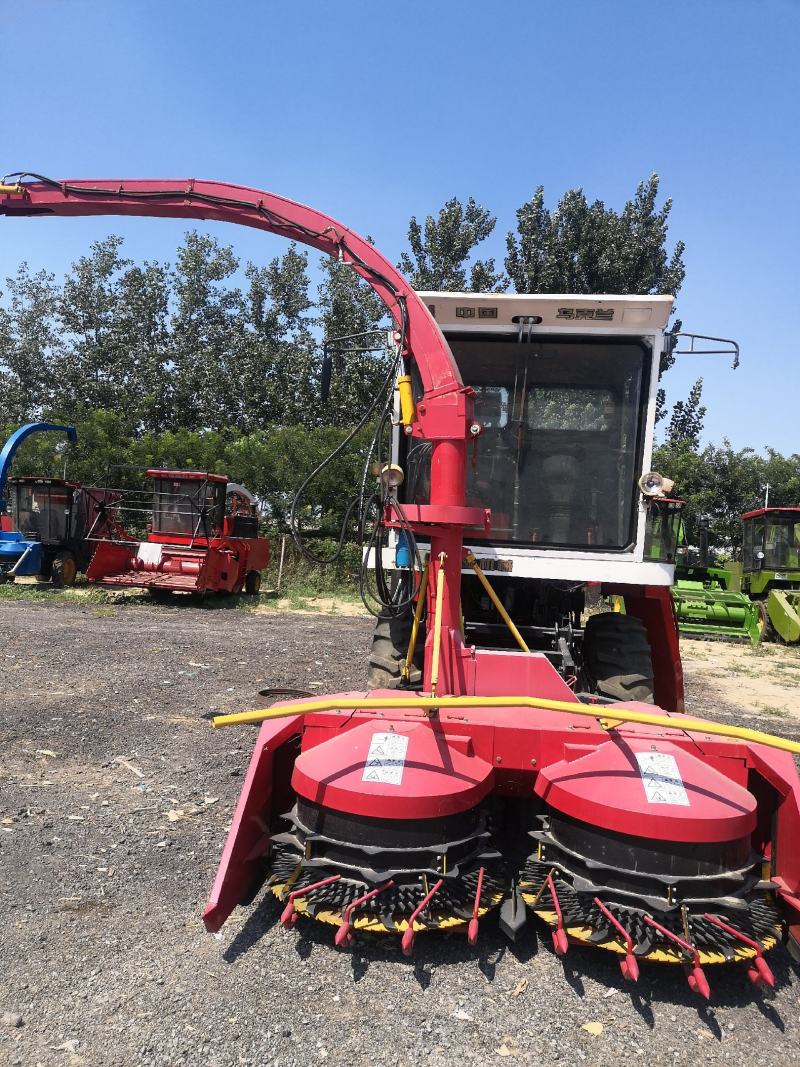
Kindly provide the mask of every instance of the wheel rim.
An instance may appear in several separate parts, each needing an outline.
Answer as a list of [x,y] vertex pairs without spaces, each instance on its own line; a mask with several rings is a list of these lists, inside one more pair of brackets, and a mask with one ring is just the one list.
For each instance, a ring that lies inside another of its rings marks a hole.
[[62,573],[64,584],[68,585],[72,585],[76,579],[77,571],[77,566],[75,560],[71,558],[67,558],[63,560]]

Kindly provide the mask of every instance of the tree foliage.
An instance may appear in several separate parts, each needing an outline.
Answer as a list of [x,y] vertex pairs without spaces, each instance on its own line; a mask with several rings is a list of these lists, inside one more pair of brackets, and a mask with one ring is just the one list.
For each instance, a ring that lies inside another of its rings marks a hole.
[[369,286],[355,274],[352,267],[325,256],[320,262],[321,282],[318,288],[317,308],[319,325],[331,356],[332,364],[331,388],[325,409],[320,411],[320,420],[336,425],[346,425],[352,421],[354,413],[362,412],[368,407],[386,376],[388,365],[387,333],[391,326],[386,307]]
[[423,227],[414,216],[410,220],[407,236],[411,252],[402,253],[398,268],[404,272],[415,289],[426,291],[465,291],[488,292],[503,291],[508,284],[503,275],[495,270],[495,262],[492,258],[470,261],[476,247],[493,232],[497,219],[470,196],[465,205],[455,197],[446,202],[435,217],[428,214]]
[[769,500],[772,506],[800,506],[800,453],[785,457],[769,447],[759,454],[752,448],[734,449],[726,438],[721,445],[710,444],[698,451],[687,438],[678,437],[665,443],[654,452],[653,463],[655,469],[676,481],[675,495],[686,501],[685,517],[689,539],[693,539],[697,516],[708,516],[710,523],[710,540],[712,545],[732,553],[741,545],[740,515],[756,507],[763,506],[766,486],[770,485]]
[[694,384],[686,401],[677,401],[674,406],[667,430],[667,441],[671,447],[686,446],[693,450],[698,450],[707,408],[701,405],[703,379],[699,378]]
[[537,187],[531,199],[517,210],[517,234],[509,232],[506,239],[505,268],[516,291],[524,293],[596,293],[677,294],[684,279],[684,242],[678,241],[670,254],[667,249],[668,221],[673,202],[669,198],[657,209],[659,178],[654,174],[639,184],[633,198],[618,213],[598,199],[590,204],[581,188],[566,191],[553,211],[545,207],[543,186]]

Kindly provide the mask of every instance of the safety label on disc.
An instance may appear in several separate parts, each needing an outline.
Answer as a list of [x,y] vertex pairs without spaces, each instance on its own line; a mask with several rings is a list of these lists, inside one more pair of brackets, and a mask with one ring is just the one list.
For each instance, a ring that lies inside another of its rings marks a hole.
[[689,806],[689,801],[676,760],[671,754],[652,751],[635,753],[638,763],[648,803]]
[[362,781],[397,785],[401,785],[409,739],[406,735],[394,733],[374,733],[372,737],[362,777]]

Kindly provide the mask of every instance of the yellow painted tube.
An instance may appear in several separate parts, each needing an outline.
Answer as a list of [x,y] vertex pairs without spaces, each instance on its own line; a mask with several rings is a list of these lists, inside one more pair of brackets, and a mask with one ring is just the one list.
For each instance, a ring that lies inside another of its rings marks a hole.
[[527,654],[530,650],[505,608],[478,564],[476,558],[472,552],[468,551],[465,556],[467,561],[474,571],[498,612],[522,650]]
[[415,419],[415,409],[413,397],[412,384],[411,376],[404,375],[397,378],[396,385],[399,395],[400,402],[401,420],[402,424],[406,426],[411,425]]
[[13,185],[9,184],[0,183],[0,195],[20,195],[23,191],[23,187],[18,183]]
[[433,654],[431,670],[431,692],[435,695],[439,674],[441,643],[441,636],[444,578],[444,562],[447,554],[443,552],[438,557],[439,566],[437,574],[433,648]]
[[429,577],[430,564],[429,557],[427,556],[420,584],[408,648],[404,665],[401,671],[401,677],[407,680],[410,676],[421,620],[425,605],[425,599]]
[[800,743],[758,731],[690,717],[673,717],[668,715],[637,711],[620,706],[598,706],[527,696],[408,696],[399,697],[325,698],[308,701],[299,701],[275,707],[217,716],[212,721],[215,728],[237,725],[258,723],[266,720],[331,711],[434,710],[464,711],[491,708],[525,708],[545,710],[592,718],[610,727],[611,723],[637,723],[681,732],[688,731],[752,742],[800,755]]

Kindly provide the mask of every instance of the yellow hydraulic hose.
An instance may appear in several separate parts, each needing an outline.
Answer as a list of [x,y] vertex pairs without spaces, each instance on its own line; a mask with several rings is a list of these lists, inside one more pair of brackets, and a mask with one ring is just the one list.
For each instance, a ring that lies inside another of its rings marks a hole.
[[415,651],[422,616],[425,606],[425,599],[429,577],[430,563],[427,555],[419,588],[418,595],[407,653],[404,665],[401,671],[401,676],[405,681],[409,679]]
[[522,650],[527,654],[530,650],[511,618],[478,564],[475,555],[470,551],[466,551],[465,556],[466,560],[472,568],[495,607]]
[[442,551],[439,555],[439,566],[437,574],[433,645],[433,653],[431,671],[431,693],[435,695],[438,681],[440,662],[442,616],[444,581],[444,563],[447,554]]
[[594,718],[605,728],[611,728],[619,722],[638,723],[682,732],[690,731],[756,743],[800,755],[800,743],[755,730],[687,717],[677,717],[633,710],[618,705],[601,707],[528,696],[459,696],[421,697],[409,696],[369,698],[340,698],[332,697],[225,715],[216,716],[212,719],[214,728],[234,725],[258,723],[265,720],[330,711],[419,710],[434,712],[438,710],[465,710],[493,708],[532,708]]

